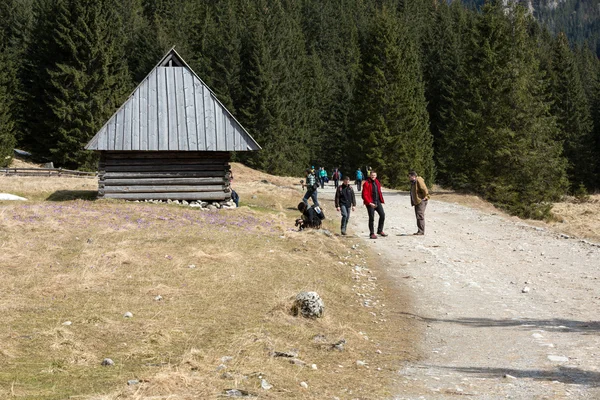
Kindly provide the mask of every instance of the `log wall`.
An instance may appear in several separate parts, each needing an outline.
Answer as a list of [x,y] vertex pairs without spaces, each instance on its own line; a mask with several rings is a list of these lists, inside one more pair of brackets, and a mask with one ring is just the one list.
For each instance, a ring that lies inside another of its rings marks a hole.
[[156,151],[102,151],[100,155],[99,168],[99,198],[111,198],[133,200],[193,200],[216,201],[230,200],[231,196],[229,180],[230,172],[230,152],[178,152]]

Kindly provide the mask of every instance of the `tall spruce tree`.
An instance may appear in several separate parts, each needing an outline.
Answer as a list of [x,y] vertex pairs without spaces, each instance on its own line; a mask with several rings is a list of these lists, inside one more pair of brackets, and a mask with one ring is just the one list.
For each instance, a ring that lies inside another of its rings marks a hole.
[[593,142],[592,133],[593,127],[587,97],[582,84],[580,73],[565,35],[560,33],[553,44],[553,55],[551,63],[552,104],[552,113],[556,116],[560,133],[557,139],[563,142],[564,153],[569,162],[568,175],[572,190],[577,190],[582,184],[589,188],[594,186],[594,177]]
[[7,52],[3,45],[4,41],[3,34],[0,30],[0,167],[8,166],[12,160],[14,146],[16,142],[13,117],[11,111],[12,103],[8,88],[13,77],[11,71],[14,70],[10,64],[10,60],[6,53]]
[[431,183],[434,174],[432,140],[424,95],[424,91],[416,45],[408,33],[408,28],[393,14],[383,7],[372,22],[372,27],[363,52],[362,72],[359,79],[355,97],[354,118],[355,123],[354,140],[359,151],[356,156],[362,165],[370,165],[378,171],[383,183],[396,187],[405,183],[407,172],[413,168]]
[[73,168],[78,167],[93,168],[94,159],[92,154],[83,150],[83,146],[92,137],[121,102],[130,87],[124,51],[125,40],[121,35],[118,0],[93,1],[61,0],[52,1],[38,0],[39,18],[28,53],[25,75],[29,82],[28,102],[36,113],[26,124],[29,144],[39,155],[50,159],[58,165]]
[[562,157],[560,144],[554,140],[557,133],[556,123],[550,112],[539,64],[533,55],[532,45],[527,32],[527,18],[525,10],[520,6],[505,8],[501,2],[486,3],[477,26],[477,40],[474,44],[471,76],[475,78],[476,91],[473,104],[477,133],[474,156],[475,160],[470,176],[475,189],[491,201],[513,213],[527,217],[541,218],[547,215],[550,209],[549,202],[556,200],[563,194],[566,186],[565,173],[565,161]]

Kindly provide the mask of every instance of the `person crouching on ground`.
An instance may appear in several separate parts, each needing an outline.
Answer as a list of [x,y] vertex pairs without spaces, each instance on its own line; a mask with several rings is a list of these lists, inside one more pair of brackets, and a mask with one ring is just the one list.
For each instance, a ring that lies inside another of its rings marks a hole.
[[423,178],[419,177],[415,171],[410,171],[408,175],[411,185],[410,192],[411,204],[414,208],[417,222],[418,231],[413,235],[425,235],[425,220],[424,216],[426,207],[428,202],[429,196],[428,190]]
[[350,217],[351,211],[355,210],[356,203],[355,194],[353,188],[350,184],[350,179],[348,175],[343,178],[342,184],[336,190],[335,198],[335,202],[336,210],[341,212],[342,219],[341,220],[341,235],[346,235],[346,230],[348,221]]
[[314,172],[307,168],[305,171],[306,179],[306,183],[302,182],[303,189],[306,186],[307,191],[302,200],[308,207],[308,198],[312,198],[314,206],[319,206],[317,188],[318,186]]
[[365,206],[367,207],[369,220],[370,239],[378,239],[374,232],[374,215],[376,211],[379,216],[377,234],[383,237],[389,236],[383,232],[385,217],[385,213],[383,208],[384,200],[381,189],[380,183],[378,180],[376,171],[371,170],[369,177],[363,184],[362,197]]
[[296,219],[295,224],[299,229],[300,231],[308,228],[312,228],[319,229],[322,223],[319,217],[319,212],[323,212],[314,208],[317,206],[309,207],[306,203],[300,202],[297,207],[300,212],[302,213],[301,218]]

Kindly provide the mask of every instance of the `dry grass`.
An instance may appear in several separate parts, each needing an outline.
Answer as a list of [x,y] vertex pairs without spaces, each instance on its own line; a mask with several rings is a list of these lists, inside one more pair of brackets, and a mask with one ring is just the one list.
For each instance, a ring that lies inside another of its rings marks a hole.
[[[573,198],[569,198],[560,203],[555,203],[552,209],[552,220],[545,222],[534,220],[526,220],[527,223],[534,225],[548,228],[563,233],[578,237],[600,242],[600,194],[591,195],[587,202],[578,202]],[[434,186],[433,191],[434,199],[442,201],[455,203],[481,210],[485,212],[503,215],[505,218],[517,220],[520,218],[510,216],[503,211],[495,207],[490,203],[477,196],[457,193]]]
[[[395,311],[406,309],[405,300],[382,280],[372,281],[353,273],[353,266],[374,264],[363,250],[349,247],[358,242],[313,231],[293,231],[294,209],[302,193],[296,185],[300,179],[272,177],[234,164],[235,187],[242,197],[242,208],[212,212],[171,205],[86,200],[46,201],[57,192],[63,193],[57,198],[80,197],[79,191],[95,191],[95,180],[70,178],[28,178],[0,177],[0,190],[34,199],[27,202],[0,202],[0,311],[3,317],[0,347],[0,398],[31,399],[204,399],[217,398],[227,389],[238,388],[268,399],[303,399],[344,398],[377,399],[389,397],[398,366],[404,360],[414,356],[410,346],[418,332]],[[290,316],[291,298],[302,290],[316,290],[326,302],[325,317],[314,321]],[[290,351],[294,348],[308,365],[303,367],[269,355],[273,351]],[[372,294],[378,305],[372,308],[361,307],[356,291]],[[331,351],[330,345],[343,337],[347,342],[345,352]],[[259,388],[262,377],[274,386],[269,392]],[[115,367],[99,366],[105,356],[115,360]],[[126,386],[129,379],[140,379],[140,385]],[[355,366],[357,360],[366,361],[369,368]],[[122,317],[127,310],[135,315],[130,320]],[[298,384],[308,382],[308,390]]]

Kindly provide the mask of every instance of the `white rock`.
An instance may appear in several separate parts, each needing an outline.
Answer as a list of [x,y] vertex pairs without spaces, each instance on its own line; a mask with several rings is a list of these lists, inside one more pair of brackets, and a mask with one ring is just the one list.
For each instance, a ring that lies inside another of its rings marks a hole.
[[19,201],[26,201],[27,199],[22,197],[6,193],[0,193],[0,200]]
[[318,369],[316,364],[312,364],[311,367],[313,370],[317,370]]
[[511,379],[517,379],[517,378],[509,374],[505,374],[504,377],[504,378]]
[[132,318],[133,316],[134,315],[130,312],[126,312],[123,316],[125,318]]
[[163,299],[164,298],[160,295],[157,295],[154,299],[155,301],[159,301]]
[[187,267],[191,269],[193,269],[197,267],[193,264],[192,264]]
[[72,322],[70,321],[66,321],[61,324],[64,326],[68,326],[72,325]]
[[526,286],[522,289],[522,293],[526,293],[530,292],[531,289],[527,286]]
[[103,366],[114,366],[114,362],[113,360],[109,358],[104,358],[101,364]]
[[307,383],[303,381],[304,382],[299,383],[301,384],[299,385],[305,389],[308,389],[308,385]]
[[569,358],[564,356],[550,355],[548,355],[548,359],[551,361],[556,362],[565,362],[569,361]]
[[367,363],[366,362],[361,360],[357,360],[356,363],[357,366],[362,367],[366,366]]
[[261,385],[262,389],[266,390],[270,390],[273,386],[270,384],[264,379],[261,380]]

